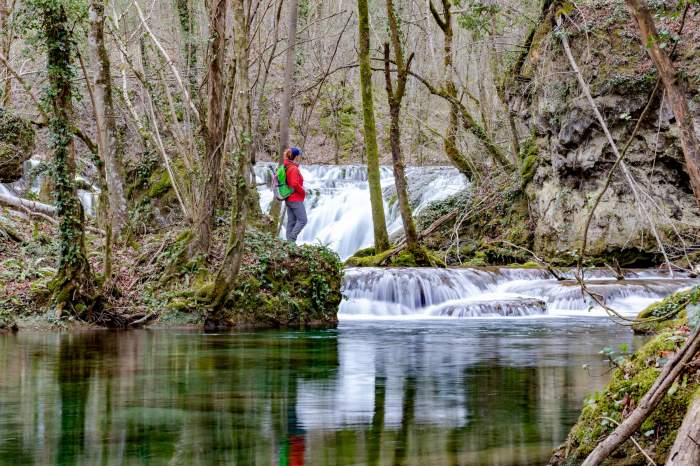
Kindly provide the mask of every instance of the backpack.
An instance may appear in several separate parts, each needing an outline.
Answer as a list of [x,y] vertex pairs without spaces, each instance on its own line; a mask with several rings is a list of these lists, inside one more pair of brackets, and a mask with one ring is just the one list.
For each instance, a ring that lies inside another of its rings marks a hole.
[[274,197],[279,201],[285,200],[293,194],[294,190],[288,186],[286,178],[286,168],[283,164],[277,167],[276,173],[271,167],[270,169],[273,175],[273,183],[272,190],[273,188]]

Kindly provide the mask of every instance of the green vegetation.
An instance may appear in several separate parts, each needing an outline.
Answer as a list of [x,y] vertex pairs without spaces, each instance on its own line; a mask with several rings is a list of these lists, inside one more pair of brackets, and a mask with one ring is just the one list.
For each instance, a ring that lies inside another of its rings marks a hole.
[[[246,234],[243,260],[236,285],[224,303],[221,320],[231,326],[278,327],[320,325],[334,325],[337,321],[336,312],[341,299],[340,288],[342,276],[342,264],[336,254],[324,247],[308,245],[298,246],[288,242],[273,238],[270,234],[250,229]],[[180,312],[200,313],[206,310],[206,300],[213,284],[209,270],[200,264],[189,262],[180,266],[180,276],[187,282],[192,281],[192,285],[183,290],[163,294],[172,297],[165,306]]]
[[[655,322],[635,324],[635,332],[656,333],[654,337],[634,354],[629,355],[625,347],[616,352],[608,348],[601,351],[609,360],[613,370],[611,380],[603,390],[594,394],[585,401],[579,420],[570,432],[566,442],[555,455],[559,460],[555,464],[573,465],[578,464],[591,452],[598,442],[611,433],[619,422],[632,410],[654,382],[665,364],[684,343],[689,334],[686,316],[686,306],[696,304],[700,298],[700,286],[690,290],[678,292],[658,303],[650,306],[639,314],[638,319],[661,319]],[[700,374],[689,367],[671,387],[662,401],[642,425],[635,439],[657,464],[662,464],[666,458],[692,399],[700,393]],[[646,465],[647,461],[632,442],[627,441],[610,458],[610,464]]]

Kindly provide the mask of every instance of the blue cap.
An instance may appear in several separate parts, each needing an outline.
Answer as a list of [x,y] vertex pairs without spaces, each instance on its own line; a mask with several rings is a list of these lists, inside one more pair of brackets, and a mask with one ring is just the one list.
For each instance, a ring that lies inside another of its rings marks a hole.
[[297,157],[301,154],[301,150],[299,148],[295,147],[291,147],[291,155],[292,153],[293,157]]

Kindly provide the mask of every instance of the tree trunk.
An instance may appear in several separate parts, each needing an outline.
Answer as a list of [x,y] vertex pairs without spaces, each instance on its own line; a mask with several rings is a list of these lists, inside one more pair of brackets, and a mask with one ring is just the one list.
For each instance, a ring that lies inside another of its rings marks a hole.
[[43,2],[37,13],[41,14],[47,49],[47,68],[49,87],[51,118],[49,122],[49,129],[52,135],[54,191],[56,209],[59,220],[59,261],[57,274],[49,286],[53,294],[53,301],[59,317],[63,309],[71,309],[81,318],[90,318],[96,299],[94,288],[94,281],[86,255],[84,225],[85,221],[83,209],[78,197],[75,183],[76,165],[72,135],[72,82],[74,77],[72,69],[72,56],[74,48],[65,10],[59,2]]
[[684,87],[677,77],[675,68],[669,56],[660,46],[660,39],[650,12],[644,0],[626,0],[628,7],[635,18],[639,27],[642,44],[646,46],[665,87],[668,98],[679,127],[679,135],[686,162],[686,168],[697,203],[700,205],[700,140],[695,132],[693,117],[689,110]]
[[[451,5],[448,0],[442,0],[443,19],[441,17],[431,0],[429,3],[429,8],[434,19],[443,33],[443,68],[444,76],[443,89],[445,94],[454,100],[457,100],[457,90],[454,80],[453,57],[453,44],[454,32],[452,26]],[[443,145],[446,156],[457,169],[469,179],[473,176],[473,170],[471,165],[465,156],[460,153],[457,147],[457,130],[459,123],[459,109],[454,103],[450,103],[449,118]]]
[[[17,0],[0,0],[0,30],[5,35],[0,35],[0,53],[9,60],[14,31],[12,26],[14,22],[12,15]],[[0,73],[0,77],[4,83],[2,91],[0,94],[0,107],[8,107],[12,100],[12,73],[8,70],[3,68]]]
[[289,128],[291,113],[291,103],[294,86],[295,56],[297,27],[298,9],[298,0],[293,0],[289,1],[288,32],[285,71],[284,75],[283,94],[281,104],[279,127],[279,159],[281,164],[284,158],[283,153],[289,146]]
[[398,23],[393,6],[393,0],[387,0],[387,13],[389,21],[390,34],[397,70],[397,79],[395,90],[392,82],[390,68],[390,47],[388,43],[384,43],[384,58],[386,87],[390,112],[390,134],[389,134],[397,195],[403,224],[407,250],[412,253],[416,253],[420,250],[408,194],[403,158],[401,150],[400,117],[401,104],[404,96],[407,78],[413,54],[409,56],[408,60],[404,61],[403,51],[400,39]]
[[[279,123],[279,149],[278,160],[281,165],[284,160],[284,152],[290,145],[289,128],[291,113],[291,103],[294,85],[295,55],[297,29],[298,11],[298,0],[291,0],[289,4],[288,21],[288,31],[284,80]],[[276,233],[280,220],[282,203],[273,199],[270,214],[272,217],[272,231]]]
[[109,56],[105,46],[104,38],[105,0],[90,0],[89,10],[90,24],[89,44],[95,68],[94,97],[96,118],[99,130],[97,137],[98,152],[104,168],[109,204],[108,210],[113,239],[117,239],[128,220],[128,210],[124,187],[124,171],[121,158],[122,148],[116,123],[113,99]]
[[677,436],[667,460],[666,466],[677,466],[696,465],[700,464],[700,398],[697,394],[691,403],[682,424],[677,433]]
[[219,185],[225,134],[224,127],[224,101],[224,72],[225,38],[227,11],[227,0],[213,0],[209,8],[210,26],[210,53],[208,62],[207,83],[207,110],[206,119],[203,123],[205,144],[205,155],[201,166],[202,178],[198,184],[199,195],[194,210],[194,235],[190,250],[193,255],[197,253],[207,255],[209,251],[214,216]]
[[194,25],[192,8],[188,0],[176,0],[176,7],[178,15],[183,44],[183,51],[185,60],[186,68],[185,76],[189,84],[190,94],[193,96],[197,95],[197,81],[196,77],[197,53],[197,43],[194,34]]
[[364,147],[367,158],[368,180],[372,210],[372,216],[374,231],[374,241],[375,253],[386,251],[390,246],[386,224],[381,185],[380,180],[381,176],[380,171],[372,88],[372,78],[371,74],[368,0],[358,0],[358,15],[359,43],[358,58],[360,69],[360,81],[363,113],[364,135]]
[[251,101],[249,79],[249,59],[248,46],[249,40],[248,23],[245,13],[245,0],[233,0],[234,26],[234,50],[236,62],[236,77],[235,118],[240,126],[240,132],[237,138],[237,167],[233,192],[234,199],[232,204],[230,234],[222,265],[217,274],[211,297],[211,310],[208,314],[206,325],[210,327],[218,327],[223,324],[220,313],[233,286],[239,272],[243,255],[248,206],[248,192],[254,189],[249,182],[251,153],[253,149],[251,111]]

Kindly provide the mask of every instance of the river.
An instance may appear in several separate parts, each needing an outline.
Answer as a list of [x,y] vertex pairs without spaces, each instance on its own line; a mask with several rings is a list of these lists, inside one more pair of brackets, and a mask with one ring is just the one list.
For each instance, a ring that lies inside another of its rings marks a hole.
[[[0,335],[0,465],[124,465],[234,464],[239,465],[542,465],[576,420],[585,397],[606,383],[610,370],[600,351],[604,348],[637,348],[642,341],[626,328],[614,323],[580,291],[570,271],[559,281],[540,269],[482,267],[446,269],[346,269],[338,328],[326,330],[242,332],[207,334],[192,330],[158,329],[123,332],[91,331],[72,333],[22,331],[18,334]],[[344,258],[372,242],[371,218],[365,168],[351,167],[302,167],[308,188],[309,224],[302,234],[301,242],[326,244]],[[699,280],[655,270],[628,270],[621,281],[605,270],[590,270],[588,287],[624,314],[631,315],[676,290],[697,284]],[[465,182],[454,169],[436,167],[409,170],[412,202],[416,211],[465,187]],[[381,169],[387,224],[395,235],[401,228],[389,169]],[[261,164],[255,169],[259,184],[264,184],[269,169]],[[261,187],[261,204],[269,204],[272,194]]]
[[640,344],[629,332],[604,318],[462,319],[418,321],[342,321],[337,329],[317,331],[277,331],[207,334],[191,331],[151,330],[123,332],[27,333],[0,336],[0,465],[46,464],[65,465],[126,464],[353,465],[366,464],[447,465],[451,464],[518,465],[542,464],[574,423],[585,396],[607,381],[608,367],[599,352],[603,347]]

